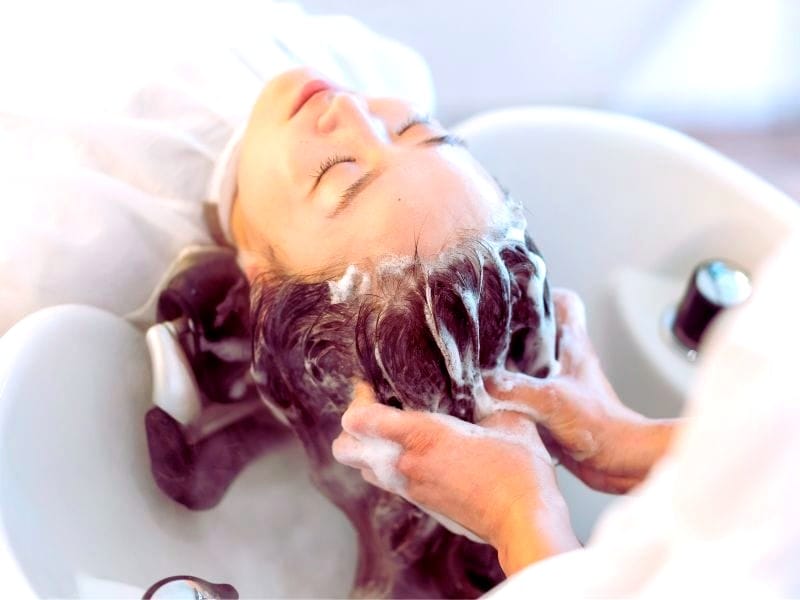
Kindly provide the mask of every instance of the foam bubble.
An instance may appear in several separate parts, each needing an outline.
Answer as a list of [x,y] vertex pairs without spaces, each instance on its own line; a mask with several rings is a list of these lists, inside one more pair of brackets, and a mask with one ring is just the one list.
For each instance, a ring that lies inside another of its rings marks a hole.
[[204,336],[200,336],[199,341],[199,347],[202,352],[210,352],[222,360],[232,362],[240,362],[249,360],[251,348],[249,340],[236,338],[227,338],[216,341],[207,340]]
[[342,303],[348,300],[354,292],[359,281],[359,272],[356,266],[351,264],[346,269],[342,277],[338,280],[328,282],[330,293],[330,300],[332,304]]
[[238,399],[242,398],[247,390],[247,381],[246,377],[240,377],[234,381],[229,390],[229,394],[232,399]]
[[374,355],[377,363],[382,373],[384,378],[389,384],[396,398],[400,399],[402,396],[396,386],[392,378],[386,368],[383,362],[382,357],[380,353],[380,349],[377,344],[374,349]]
[[482,420],[495,412],[494,405],[497,401],[489,395],[483,384],[483,380],[481,379],[479,384],[473,388],[473,395],[475,403],[475,420],[478,421]]
[[505,411],[516,412],[528,416],[536,422],[541,422],[543,419],[540,412],[524,403],[511,401],[501,401],[497,400],[492,406],[494,412]]
[[402,474],[397,470],[397,463],[402,452],[402,446],[396,442],[378,437],[365,436],[358,438],[360,450],[354,458],[368,465],[375,474],[382,488],[405,497],[406,481]]
[[447,328],[441,328],[432,333],[444,358],[446,367],[449,375],[456,385],[461,386],[465,384],[464,377],[464,364],[455,339]]
[[514,197],[509,196],[509,200],[506,206],[505,210],[495,212],[493,216],[492,223],[493,227],[501,241],[514,241],[524,243],[527,222],[523,212],[521,203],[517,201]]
[[425,292],[425,299],[424,314],[427,326],[445,362],[445,366],[451,379],[459,386],[464,385],[462,361],[457,345],[454,338],[446,328],[440,328],[437,323],[433,313],[433,305],[432,294],[430,285],[426,281]]
[[516,378],[510,375],[509,371],[503,368],[497,368],[484,371],[484,377],[492,379],[499,390],[503,392],[510,392],[515,387]]
[[261,371],[255,368],[255,362],[252,362],[249,371],[251,376],[256,383],[260,385],[264,385],[267,380],[266,375]]
[[408,266],[412,264],[414,260],[412,256],[387,254],[381,257],[376,269],[380,273],[402,273]]
[[421,505],[411,502],[414,504],[444,527],[451,532],[465,537],[476,543],[487,544],[485,540],[470,530],[451,519],[437,512],[431,510]]
[[[537,333],[537,339],[528,341],[528,343],[537,345],[537,359],[532,368],[532,372],[536,372],[546,367],[549,373],[553,373],[557,367],[557,362],[555,357],[556,331],[556,319],[541,319]],[[546,275],[546,266],[541,257],[527,250],[527,255],[536,268],[535,274],[528,280],[526,295],[542,315],[545,304],[544,295],[544,283]]]

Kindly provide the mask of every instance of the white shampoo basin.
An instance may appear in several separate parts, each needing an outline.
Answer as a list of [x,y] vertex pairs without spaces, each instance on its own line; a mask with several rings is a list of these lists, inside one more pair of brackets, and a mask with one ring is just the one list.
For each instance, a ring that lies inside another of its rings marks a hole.
[[[143,334],[112,314],[86,306],[64,306],[44,310],[25,318],[0,339],[0,564],[4,597],[139,598],[152,583],[169,576],[188,575],[235,586],[243,597],[344,596],[350,588],[356,552],[355,537],[344,516],[312,488],[299,445],[286,443],[252,464],[239,476],[220,505],[208,512],[192,512],[169,500],[154,485],[149,467],[143,419],[152,402],[150,366]],[[790,199],[732,162],[685,136],[638,120],[593,111],[551,108],[522,108],[479,115],[456,128],[476,155],[529,208],[529,228],[547,261],[552,284],[571,287],[582,295],[588,308],[589,329],[613,383],[627,404],[650,415],[678,415],[694,369],[659,336],[659,318],[678,298],[694,265],[707,258],[724,257],[752,270],[798,219],[798,209]],[[571,477],[561,478],[579,536],[586,540],[598,513],[610,498],[588,490]]]
[[[634,118],[585,109],[549,107],[523,107],[490,112],[473,117],[455,128],[480,162],[526,206],[529,230],[546,261],[551,285],[575,289],[586,303],[589,332],[612,383],[625,403],[648,416],[678,416],[690,387],[694,368],[666,337],[662,328],[665,313],[679,302],[694,267],[705,259],[725,258],[751,272],[800,221],[800,210],[794,201],[747,170],[704,145],[680,133]],[[587,540],[598,515],[613,497],[593,492],[562,470],[559,481],[570,505],[574,528],[582,540]]]

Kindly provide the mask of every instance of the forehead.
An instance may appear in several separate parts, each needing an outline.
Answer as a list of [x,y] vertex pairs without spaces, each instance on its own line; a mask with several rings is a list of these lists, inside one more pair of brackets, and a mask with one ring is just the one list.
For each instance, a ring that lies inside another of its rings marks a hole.
[[373,259],[385,254],[412,255],[417,252],[425,258],[435,255],[455,241],[457,236],[464,230],[482,233],[507,211],[502,193],[494,181],[465,149],[444,146],[436,148],[420,148],[405,153],[384,172],[359,198],[350,215],[336,226],[341,229],[350,229],[348,259],[355,260],[362,258]]

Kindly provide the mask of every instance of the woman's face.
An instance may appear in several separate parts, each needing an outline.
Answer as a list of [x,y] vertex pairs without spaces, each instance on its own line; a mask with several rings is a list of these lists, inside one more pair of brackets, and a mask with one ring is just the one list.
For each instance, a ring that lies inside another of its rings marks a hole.
[[435,121],[430,120],[405,101],[387,98],[366,98],[327,81],[306,68],[289,71],[269,82],[256,102],[242,144],[238,175],[238,191],[230,221],[238,248],[253,251],[246,254],[264,257],[262,265],[245,267],[250,277],[274,260],[291,274],[310,274],[324,271],[335,265],[358,264],[387,254],[412,255],[416,248],[423,257],[436,255],[463,229],[483,232],[505,209],[502,191],[471,155]]

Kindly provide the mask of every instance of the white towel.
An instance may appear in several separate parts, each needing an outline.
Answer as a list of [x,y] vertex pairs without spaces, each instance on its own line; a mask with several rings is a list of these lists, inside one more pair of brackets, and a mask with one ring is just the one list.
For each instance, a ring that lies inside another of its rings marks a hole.
[[375,33],[351,18],[308,15],[297,4],[259,1],[223,3],[93,3],[90,20],[74,5],[49,4],[47,19],[42,19],[40,6],[22,3],[4,17],[4,31],[21,33],[0,38],[0,71],[4,77],[0,100],[0,292],[0,335],[24,315],[53,304],[76,303],[93,305],[123,316],[141,307],[181,250],[190,244],[213,244],[202,211],[208,196],[231,198],[231,175],[220,175],[208,186],[216,163],[221,174],[236,172],[232,165],[235,132],[244,124],[261,89],[270,78],[292,66],[306,64],[365,93],[404,97],[428,109],[434,108],[430,72],[419,54]]

